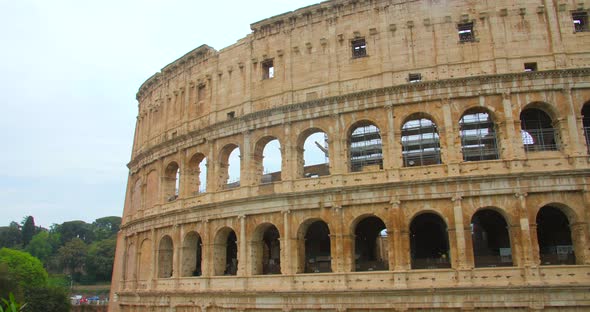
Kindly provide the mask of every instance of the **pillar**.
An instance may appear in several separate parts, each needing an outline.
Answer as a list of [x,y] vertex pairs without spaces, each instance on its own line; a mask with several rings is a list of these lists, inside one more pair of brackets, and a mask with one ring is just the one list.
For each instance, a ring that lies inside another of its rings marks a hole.
[[[469,266],[467,265],[466,248],[465,230],[464,225],[462,205],[462,196],[456,196],[451,199],[453,203],[453,218],[455,231],[456,249],[456,260],[452,262],[457,264],[457,269],[464,269]],[[448,238],[451,239],[451,237]]]
[[240,225],[240,229],[238,243],[239,243],[238,250],[238,269],[237,276],[246,276],[246,269],[248,265],[247,253],[246,246],[247,248],[246,235],[246,215],[240,215],[238,217]]
[[296,271],[295,264],[296,266],[296,260],[294,257],[295,253],[293,253],[292,246],[296,246],[293,241],[291,233],[291,226],[290,224],[291,214],[290,210],[282,210],[283,220],[283,236],[280,241],[281,243],[281,274],[287,275],[294,274]]

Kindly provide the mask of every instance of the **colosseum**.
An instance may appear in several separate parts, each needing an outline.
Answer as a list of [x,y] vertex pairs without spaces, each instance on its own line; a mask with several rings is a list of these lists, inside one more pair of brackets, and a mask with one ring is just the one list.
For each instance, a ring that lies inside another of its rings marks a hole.
[[590,23],[590,0],[330,0],[250,24],[252,33],[220,51],[203,44],[151,76],[137,91],[138,111],[122,226],[118,239],[109,311],[202,312],[233,311],[496,311],[590,311]]

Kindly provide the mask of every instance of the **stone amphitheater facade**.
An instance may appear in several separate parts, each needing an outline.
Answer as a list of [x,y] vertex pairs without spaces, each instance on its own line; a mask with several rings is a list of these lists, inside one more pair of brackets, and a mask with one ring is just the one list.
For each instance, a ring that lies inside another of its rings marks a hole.
[[[577,311],[590,310],[590,157],[590,34],[588,26],[589,0],[507,0],[485,1],[451,0],[330,0],[251,24],[252,33],[218,52],[205,44],[184,55],[147,80],[137,92],[138,114],[123,219],[118,239],[110,305],[110,311],[395,311],[524,310]],[[326,155],[322,163],[306,166],[304,142],[318,132],[327,139],[317,147]],[[264,146],[275,139],[280,143],[280,172],[263,172]],[[240,181],[229,181],[229,154],[239,149]]]

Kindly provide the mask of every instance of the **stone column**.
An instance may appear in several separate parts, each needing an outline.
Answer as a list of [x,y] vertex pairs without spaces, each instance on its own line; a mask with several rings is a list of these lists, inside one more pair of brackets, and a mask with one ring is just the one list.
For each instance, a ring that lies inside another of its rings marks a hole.
[[156,235],[155,229],[152,228],[150,232],[151,236],[152,245],[151,256],[151,263],[150,274],[148,282],[148,289],[152,289],[155,288],[155,284],[157,280],[157,255],[158,255],[157,251],[159,246]]
[[285,275],[289,275],[295,273],[294,263],[296,263],[292,249],[292,242],[290,224],[290,210],[282,210],[283,218],[283,236],[281,239],[281,273]]
[[581,264],[586,265],[590,264],[590,252],[588,248],[588,238],[586,234],[587,232],[588,224],[585,222],[577,222],[570,225],[571,232],[574,248],[576,259],[576,264]]
[[[523,258],[523,264],[526,266],[536,265],[539,263],[538,254],[536,257],[533,252],[533,241],[531,237],[533,234],[536,239],[536,232],[532,233],[531,229],[531,225],[528,217],[528,213],[526,205],[526,197],[529,195],[526,193],[516,193],[515,196],[518,200],[520,226],[521,236],[521,243]],[[532,226],[536,229],[536,224]]]
[[[468,267],[467,263],[466,252],[466,247],[465,232],[463,216],[462,203],[462,196],[456,196],[451,199],[453,203],[453,218],[455,231],[456,249],[456,255],[457,259],[452,262],[457,264],[457,269],[464,269]],[[451,237],[448,238],[451,239]]]
[[[555,1],[549,0],[544,0],[543,3],[546,9],[544,11],[547,19],[547,23],[549,30],[549,34],[560,34],[562,33],[559,21],[557,14],[559,14],[558,8],[555,7]],[[568,65],[568,61],[567,56],[564,51],[564,45],[562,42],[562,36],[558,35],[553,35],[555,36],[550,36],[549,40],[551,40],[551,46],[554,58],[556,68],[566,68]]]
[[256,181],[256,175],[255,168],[251,165],[253,157],[252,158],[253,148],[251,147],[250,136],[250,131],[243,131],[242,134],[243,139],[243,143],[240,147],[240,186],[244,186],[257,185],[259,181]]
[[202,276],[207,277],[213,275],[213,265],[212,261],[213,249],[212,251],[213,245],[211,240],[211,236],[209,232],[209,220],[204,220],[202,223],[203,230],[200,232],[202,233],[201,240],[201,250],[202,254],[201,255],[202,259],[201,266]]
[[181,226],[175,223],[172,235],[173,235],[173,269],[171,278],[178,278],[182,276],[181,264],[182,254],[182,234],[183,232]]
[[[566,150],[566,154],[573,156],[579,156],[586,155],[587,151],[586,142],[579,139],[584,137],[584,132],[580,133],[579,129],[584,129],[579,127],[578,126],[577,117],[580,113],[575,108],[572,97],[572,91],[571,86],[563,90],[564,96],[567,102],[570,111],[567,115],[567,125],[560,127],[562,131],[563,130],[567,129],[566,133],[569,135],[568,146]],[[564,132],[562,132],[562,139],[564,135]]]
[[437,125],[439,133],[439,136],[442,140],[444,134],[444,141],[440,141],[441,149],[441,158],[442,163],[446,163],[448,167],[448,174],[452,176],[460,174],[458,164],[462,161],[461,146],[460,142],[456,141],[455,128],[451,112],[451,103],[450,99],[446,99],[440,103],[442,107],[444,127]]
[[[346,255],[344,248],[344,235],[345,235],[342,223],[342,207],[338,206],[334,206],[332,209],[332,218],[333,222],[330,222],[330,220],[323,220],[332,225],[330,229],[331,259],[331,266],[332,272],[349,272],[350,269],[347,270],[345,266],[346,261],[350,262]],[[348,249],[353,248],[349,244]]]
[[237,276],[246,276],[246,269],[248,265],[247,253],[246,246],[247,248],[246,233],[246,215],[239,215],[238,218],[240,222],[239,244],[238,255],[238,271]]
[[332,120],[334,123],[333,127],[334,131],[329,139],[330,139],[329,145],[330,165],[330,171],[331,175],[347,173],[348,169],[349,162],[347,158],[346,151],[346,140],[345,136],[341,132],[345,129],[341,129],[340,124],[344,123],[343,117],[338,115],[332,115]]
[[499,127],[503,124],[505,126],[501,134],[505,135],[498,138],[498,144],[502,151],[501,158],[509,160],[526,158],[522,146],[522,138],[520,134],[520,123],[519,116],[516,121],[512,113],[512,96],[510,92],[502,94],[503,98],[502,100],[504,115],[505,116],[504,121],[499,121],[498,126]]
[[390,223],[391,227],[388,231],[389,243],[389,267],[395,271],[403,271],[409,269],[406,257],[403,256],[406,253],[402,247],[402,222],[401,201],[397,198],[393,198],[390,202]]
[[283,134],[283,141],[279,143],[281,143],[281,155],[282,159],[281,168],[281,180],[286,181],[295,180],[297,177],[297,166],[296,168],[297,160],[297,149],[296,151],[297,138],[292,136],[291,126],[291,122],[284,123]]

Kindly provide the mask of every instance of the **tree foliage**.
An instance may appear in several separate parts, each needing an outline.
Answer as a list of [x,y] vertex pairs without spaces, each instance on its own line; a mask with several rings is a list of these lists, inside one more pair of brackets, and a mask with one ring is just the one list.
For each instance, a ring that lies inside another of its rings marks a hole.
[[87,251],[88,247],[87,246],[82,239],[76,237],[68,242],[63,246],[59,248],[58,252],[59,256],[59,260],[63,268],[70,274],[79,273],[83,273],[84,265],[86,261]]
[[51,230],[60,234],[61,243],[65,244],[75,238],[79,238],[85,243],[91,243],[94,239],[94,232],[91,225],[83,221],[75,220],[77,221],[71,221],[65,222],[60,225],[55,225]]
[[32,216],[27,216],[23,222],[23,223],[21,231],[22,237],[22,242],[25,246],[29,244],[35,234],[36,230],[34,219]]
[[41,231],[33,237],[25,249],[28,252],[32,255],[40,259],[44,263],[46,263],[50,256],[53,255],[59,246],[60,242],[59,238],[59,234],[55,233],[50,233],[47,231]]
[[94,230],[94,235],[96,240],[101,240],[108,239],[117,234],[119,230],[121,224],[122,218],[114,216],[108,216],[110,217],[105,217],[97,219],[92,223]]
[[15,248],[19,248],[22,243],[22,238],[20,226],[19,224],[13,221],[8,227],[0,227],[0,247]]
[[32,288],[26,292],[27,303],[23,311],[28,312],[36,312],[40,311],[51,312],[66,312],[70,311],[71,307],[67,292],[63,287],[46,286],[44,287]]
[[2,248],[0,251],[0,263],[6,264],[8,268],[8,277],[16,281],[19,288],[25,290],[34,287],[41,287],[46,285],[48,276],[40,260],[32,256],[26,252],[6,248]]
[[113,266],[113,261],[115,254],[116,238],[112,238],[93,243],[89,247],[86,268],[87,274],[94,277],[98,281],[108,281],[111,279]]

